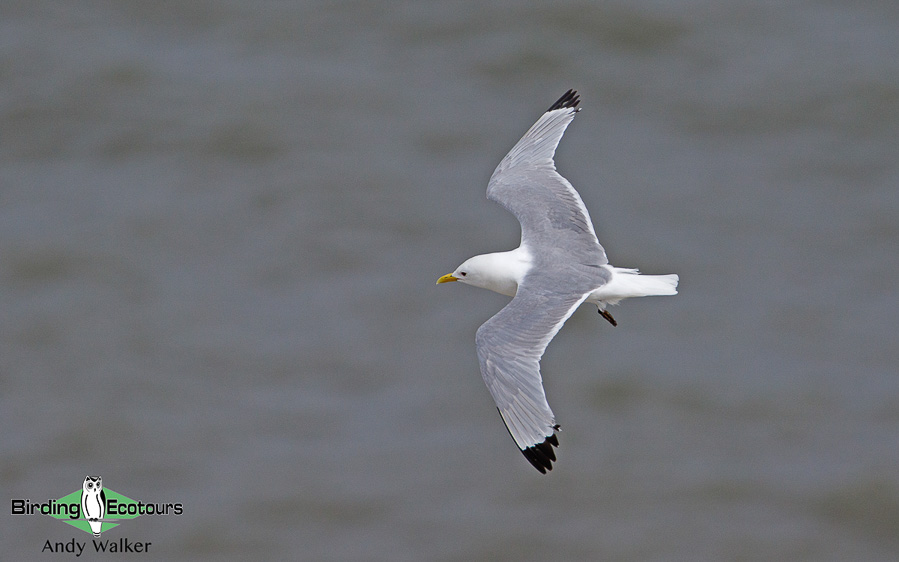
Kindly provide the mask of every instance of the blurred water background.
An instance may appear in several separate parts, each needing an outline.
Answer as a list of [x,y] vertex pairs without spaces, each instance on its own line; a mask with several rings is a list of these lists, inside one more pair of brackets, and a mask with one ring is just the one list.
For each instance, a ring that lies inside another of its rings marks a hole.
[[[153,542],[148,559],[453,560],[899,560],[899,25],[896,2],[562,1],[542,5],[517,1],[170,2],[6,0],[0,7],[0,439],[2,498],[56,499],[79,488],[85,474],[101,474],[107,487],[138,500],[183,502],[183,516],[139,518],[103,536]],[[616,309],[617,329],[586,307],[574,315],[543,357],[547,395],[563,428],[556,470],[542,477],[517,453],[480,378],[473,340],[476,327],[504,305],[504,296],[434,281],[473,254],[516,247],[519,233],[515,218],[485,199],[486,182],[498,161],[550,103],[570,87],[580,90],[582,109],[556,153],[559,169],[580,190],[613,264],[681,275],[680,296],[629,301]],[[6,516],[0,530],[2,559],[33,559],[47,541],[91,538],[47,517]]]

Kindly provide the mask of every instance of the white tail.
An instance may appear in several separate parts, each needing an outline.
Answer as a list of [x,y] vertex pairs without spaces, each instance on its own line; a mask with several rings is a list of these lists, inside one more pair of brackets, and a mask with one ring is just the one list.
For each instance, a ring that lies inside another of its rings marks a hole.
[[678,274],[656,275],[641,275],[637,269],[619,268],[611,266],[605,266],[611,271],[612,276],[608,283],[599,288],[590,295],[587,301],[602,305],[613,305],[626,298],[649,296],[664,296],[677,294],[677,287],[679,279]]

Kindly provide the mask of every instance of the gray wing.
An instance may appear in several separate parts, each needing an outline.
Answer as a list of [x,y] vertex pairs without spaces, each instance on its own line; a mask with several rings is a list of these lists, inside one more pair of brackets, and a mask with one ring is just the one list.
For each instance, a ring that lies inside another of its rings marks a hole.
[[513,439],[529,462],[542,473],[552,469],[552,462],[556,460],[552,446],[559,446],[555,433],[558,428],[543,389],[539,362],[548,344],[567,319],[589,294],[556,294],[528,285],[527,277],[510,303],[478,329],[476,337],[477,350],[482,376]]
[[517,217],[522,226],[522,244],[530,248],[550,247],[563,249],[580,263],[598,265],[609,263],[606,254],[597,238],[587,209],[574,187],[556,171],[553,156],[563,134],[578,110],[579,97],[575,91],[570,90],[550,107],[500,162],[488,183],[487,196],[503,206]]

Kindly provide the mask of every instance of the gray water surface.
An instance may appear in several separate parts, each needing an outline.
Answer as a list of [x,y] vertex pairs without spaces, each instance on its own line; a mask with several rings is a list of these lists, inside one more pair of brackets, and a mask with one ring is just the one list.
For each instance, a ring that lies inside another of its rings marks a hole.
[[[899,556],[899,244],[899,13],[894,2],[557,2],[538,8],[527,2],[4,2],[0,12],[0,440],[2,500],[58,498],[80,488],[85,474],[101,474],[107,487],[136,499],[183,502],[182,516],[142,517],[104,533],[103,538],[153,542],[144,559],[459,560],[896,560]],[[556,153],[559,170],[579,189],[614,265],[681,276],[679,296],[630,301],[615,309],[616,329],[587,307],[573,315],[542,361],[547,393],[562,429],[558,464],[547,477],[534,472],[509,439],[479,375],[473,334],[507,299],[457,284],[435,286],[434,281],[473,254],[514,248],[520,236],[515,218],[483,196],[492,169],[543,110],[568,88],[579,89],[583,108]],[[47,517],[7,515],[0,531],[2,559],[34,559],[47,541],[89,540],[90,536]]]

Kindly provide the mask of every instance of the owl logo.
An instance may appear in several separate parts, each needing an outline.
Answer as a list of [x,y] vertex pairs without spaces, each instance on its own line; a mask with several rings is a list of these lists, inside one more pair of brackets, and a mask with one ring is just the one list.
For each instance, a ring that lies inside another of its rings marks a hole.
[[95,538],[101,536],[102,521],[104,517],[106,508],[106,499],[102,484],[102,478],[99,476],[86,476],[83,483],[81,499],[81,507],[83,516],[88,522]]

